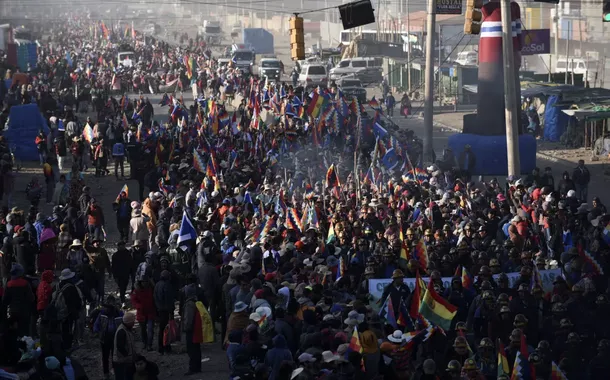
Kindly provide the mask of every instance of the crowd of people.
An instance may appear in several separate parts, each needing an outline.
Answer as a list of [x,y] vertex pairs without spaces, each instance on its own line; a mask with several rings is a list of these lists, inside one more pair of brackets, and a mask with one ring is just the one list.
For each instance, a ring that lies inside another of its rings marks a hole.
[[[586,379],[606,379],[610,370],[610,332],[606,320],[610,306],[607,276],[610,233],[608,212],[598,197],[587,203],[589,174],[584,164],[575,169],[581,185],[568,188],[569,175],[556,185],[550,170],[524,177],[473,183],[471,176],[475,158],[468,148],[457,158],[448,150],[436,164],[422,165],[420,140],[409,131],[398,131],[374,100],[366,105],[344,97],[339,88],[299,89],[253,76],[231,65],[220,68],[205,45],[192,40],[184,47],[138,39],[134,50],[140,61],[131,69],[115,61],[120,35],[98,23],[99,35],[82,20],[74,19],[51,30],[51,39],[42,44],[39,65],[27,73],[31,89],[12,82],[3,100],[5,108],[35,101],[49,120],[50,131],[36,137],[46,185],[34,178],[27,187],[28,212],[12,205],[10,197],[2,212],[1,276],[2,280],[0,377],[87,378],[87,371],[72,354],[89,335],[99,339],[103,374],[118,379],[157,379],[160,368],[145,356],[154,349],[163,355],[176,355],[171,347],[183,339],[189,359],[187,376],[203,371],[202,346],[225,351],[231,379]],[[161,104],[168,110],[164,123],[155,122],[152,103],[142,95],[129,96],[112,88],[118,73],[139,71],[140,75],[177,75],[187,88],[194,83],[196,98],[190,106],[180,92],[164,94]],[[116,179],[123,182],[125,161],[138,188],[137,194],[125,184],[112,204],[100,204],[82,173],[94,165],[96,177],[109,175],[112,162]],[[101,89],[96,98],[97,120],[78,118],[75,86]],[[8,151],[0,162],[4,195],[15,177]],[[107,232],[119,236],[114,253],[107,253]],[[233,107],[225,96],[227,87],[244,99]],[[39,204],[45,190],[52,213],[44,216]],[[108,273],[119,288],[117,297],[108,293]],[[107,231],[109,218],[116,218],[116,231]]]

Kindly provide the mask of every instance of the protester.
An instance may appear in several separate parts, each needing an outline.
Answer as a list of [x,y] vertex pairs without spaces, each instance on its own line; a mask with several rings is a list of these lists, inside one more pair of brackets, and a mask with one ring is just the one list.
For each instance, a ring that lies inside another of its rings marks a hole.
[[[266,81],[237,69],[232,62],[223,67],[201,39],[185,40],[183,48],[137,35],[133,48],[138,60],[131,68],[115,62],[120,37],[99,21],[73,19],[46,43],[41,41],[38,69],[21,73],[31,79],[32,89],[12,85],[1,95],[11,108],[34,99],[48,118],[52,134],[39,137],[54,145],[42,155],[43,173],[26,178],[29,211],[7,209],[2,212],[2,340],[12,351],[0,360],[13,367],[20,362],[21,336],[34,336],[33,315],[40,316],[41,344],[49,363],[43,374],[52,376],[68,359],[69,352],[84,343],[87,308],[99,306],[94,329],[100,337],[104,374],[110,374],[108,360],[111,355],[116,379],[156,379],[160,368],[139,354],[141,349],[169,355],[184,333],[190,375],[205,370],[201,351],[225,348],[229,372],[241,378],[444,379],[521,378],[603,378],[608,372],[608,277],[610,244],[607,209],[598,197],[587,203],[590,174],[583,161],[556,184],[550,169],[536,170],[527,176],[474,181],[479,159],[469,146],[444,152],[442,160],[423,164],[423,143],[411,130],[395,129],[374,101],[367,105],[345,97],[337,87],[307,89]],[[12,159],[3,136],[0,140],[2,193],[11,208],[15,174]],[[146,91],[163,93],[161,105],[168,110],[162,121],[155,120]],[[54,207],[49,216],[39,213],[42,174]],[[118,309],[105,278],[109,271],[115,280],[122,307],[135,309],[137,315]],[[123,180],[123,165],[130,172],[133,183],[103,182],[110,163],[115,165],[115,178]],[[72,107],[81,107],[93,101],[97,116],[83,122]],[[408,94],[401,96],[400,112],[407,120],[414,113]],[[116,213],[117,231],[105,231],[109,211]],[[392,117],[395,100],[385,84],[386,108]],[[230,105],[221,95],[228,89],[243,100]],[[97,179],[87,186],[87,166],[95,164]],[[102,196],[114,185],[124,185],[106,201]],[[136,344],[133,329],[137,320],[143,345]],[[196,90],[192,101],[184,99],[185,85]],[[62,175],[69,153],[73,161],[72,170]],[[138,195],[130,198],[128,187],[138,182]],[[71,88],[92,90],[90,99]],[[51,296],[54,270],[61,271]],[[104,43],[96,34],[106,29]],[[68,69],[68,56],[75,66]]]
[[129,312],[122,315],[122,322],[115,332],[113,344],[113,367],[116,380],[125,380],[132,379],[134,374],[136,358],[136,354],[134,342],[134,338],[132,330],[135,322],[135,315]]

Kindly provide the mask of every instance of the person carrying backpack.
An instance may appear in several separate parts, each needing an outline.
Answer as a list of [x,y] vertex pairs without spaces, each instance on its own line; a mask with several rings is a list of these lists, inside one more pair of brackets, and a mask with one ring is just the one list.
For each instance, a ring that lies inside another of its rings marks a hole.
[[74,324],[78,318],[80,310],[84,307],[82,300],[82,296],[80,291],[74,283],[75,273],[68,268],[62,270],[59,279],[59,284],[53,296],[49,307],[52,308],[55,315],[61,326],[62,342],[62,348],[66,350],[71,348],[73,339],[73,332]]
[[111,294],[106,299],[106,300],[94,323],[93,332],[98,335],[101,344],[103,372],[105,377],[109,375],[109,365],[113,354],[114,336],[118,327],[122,322],[123,312],[117,308],[115,304],[116,300]]

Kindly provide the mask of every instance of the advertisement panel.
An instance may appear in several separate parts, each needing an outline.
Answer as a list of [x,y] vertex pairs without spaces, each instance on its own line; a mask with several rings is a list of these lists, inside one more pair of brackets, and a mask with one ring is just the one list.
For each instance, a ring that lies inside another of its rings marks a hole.
[[523,30],[522,34],[523,42],[523,47],[521,51],[521,55],[527,55],[550,54],[550,29],[533,29],[531,30]]

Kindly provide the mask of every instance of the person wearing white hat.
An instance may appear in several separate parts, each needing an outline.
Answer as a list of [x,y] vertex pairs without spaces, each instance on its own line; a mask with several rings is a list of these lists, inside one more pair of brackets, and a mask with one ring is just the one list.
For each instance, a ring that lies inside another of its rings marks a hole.
[[392,334],[387,336],[387,339],[391,342],[397,344],[401,344],[405,342],[404,336],[402,331],[398,330],[395,330]]
[[74,239],[71,245],[70,244],[68,255],[67,253],[68,262],[70,269],[75,270],[77,265],[81,265],[83,262],[86,256],[82,243],[79,239]]

